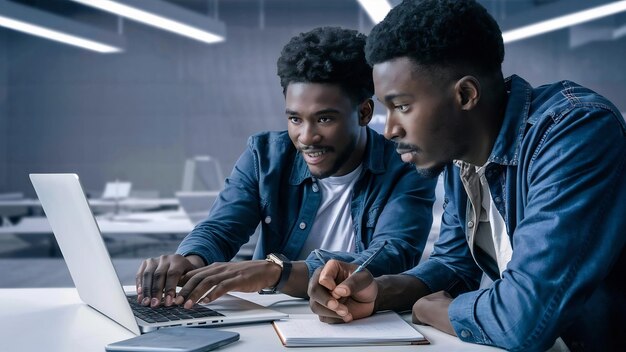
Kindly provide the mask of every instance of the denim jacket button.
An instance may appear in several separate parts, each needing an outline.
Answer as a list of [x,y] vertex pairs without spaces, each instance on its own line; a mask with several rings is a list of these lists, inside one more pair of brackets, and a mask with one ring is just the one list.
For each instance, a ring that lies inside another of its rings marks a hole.
[[299,228],[303,230],[306,228],[306,223],[304,222],[302,222],[299,224]]
[[501,202],[501,198],[499,197],[495,197],[494,200],[495,203],[500,203]]
[[468,229],[469,228],[473,228],[474,224],[474,223],[473,221],[469,221],[467,224]]
[[319,190],[319,188],[317,184],[315,183],[313,183],[312,188],[313,192],[318,192]]
[[266,216],[266,219],[265,217],[264,221],[266,224],[270,224],[272,220],[270,216]]
[[461,332],[461,336],[464,338],[466,338],[470,336],[471,336],[471,332],[467,330],[462,330]]

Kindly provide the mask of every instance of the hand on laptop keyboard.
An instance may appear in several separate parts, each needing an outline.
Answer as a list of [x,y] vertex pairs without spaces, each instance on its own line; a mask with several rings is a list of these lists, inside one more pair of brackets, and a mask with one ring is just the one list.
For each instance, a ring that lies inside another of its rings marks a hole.
[[226,293],[231,291],[248,292],[257,292],[262,289],[268,287],[275,286],[279,280],[282,270],[279,265],[265,260],[254,260],[252,261],[218,263],[214,263],[205,267],[190,271],[181,277],[180,284],[184,285],[177,295],[175,300],[175,304],[184,304],[184,308],[191,308],[193,304],[201,300],[204,304],[213,301]]
[[177,253],[172,255],[166,255],[156,258],[151,258],[144,260],[140,266],[136,276],[137,302],[144,306],[157,307],[163,304],[166,306],[172,306],[176,293],[176,288],[182,276],[192,270],[205,265],[200,257],[196,256],[191,256],[185,257]]
[[[276,285],[280,278],[282,269],[278,264],[262,260],[238,262],[214,263],[204,267],[201,257],[193,256],[186,257],[176,254],[147,259],[143,261],[137,273],[136,282],[138,296],[137,301],[140,305],[155,308],[161,306],[184,305],[184,308],[189,309],[199,302],[208,303],[231,291],[250,292],[257,292],[262,289]],[[184,287],[176,294],[176,285]],[[303,285],[306,289],[306,281]]]

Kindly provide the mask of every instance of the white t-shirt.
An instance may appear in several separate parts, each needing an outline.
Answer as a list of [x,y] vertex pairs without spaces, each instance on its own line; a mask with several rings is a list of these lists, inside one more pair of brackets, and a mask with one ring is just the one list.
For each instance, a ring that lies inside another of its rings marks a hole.
[[358,179],[362,169],[362,164],[354,170],[344,176],[329,177],[317,180],[317,184],[322,197],[320,206],[308,237],[299,255],[298,259],[305,259],[314,250],[319,248],[331,251],[355,252],[355,235],[351,213],[351,203],[354,185]]
[[497,209],[491,196],[485,174],[486,165],[476,169],[476,173],[480,176],[482,207],[479,219],[480,219],[479,226],[474,240],[477,246],[484,250],[497,264],[501,276],[512,256],[512,248],[509,237],[506,231],[506,227],[504,219]]

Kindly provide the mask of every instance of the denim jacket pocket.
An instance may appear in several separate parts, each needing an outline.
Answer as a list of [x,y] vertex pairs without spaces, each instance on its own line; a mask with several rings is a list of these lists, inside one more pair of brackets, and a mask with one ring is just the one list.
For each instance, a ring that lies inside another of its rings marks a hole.
[[[362,235],[360,241],[357,245],[357,253],[362,251],[369,246],[373,238],[376,227],[380,214],[384,207],[376,206],[371,209],[366,213],[364,215],[363,223],[365,227],[364,231],[362,231]],[[355,232],[359,229],[355,228]]]

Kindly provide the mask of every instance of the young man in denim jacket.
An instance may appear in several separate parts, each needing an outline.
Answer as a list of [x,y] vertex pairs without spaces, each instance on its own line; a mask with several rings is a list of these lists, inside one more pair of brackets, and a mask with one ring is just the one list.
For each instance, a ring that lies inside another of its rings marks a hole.
[[[444,170],[445,198],[440,237],[429,260],[400,275],[381,276],[375,279],[365,271],[345,279],[356,266],[332,261],[313,276],[309,291],[312,309],[328,322],[351,321],[385,309],[401,310],[412,309],[414,321],[431,325],[465,341],[523,351],[540,351],[554,346],[573,350],[626,351],[626,123],[614,105],[593,91],[568,81],[533,88],[518,75],[503,79],[501,69],[504,51],[500,28],[483,7],[472,0],[403,1],[369,35],[365,53],[373,69],[376,96],[389,110],[384,135],[396,141],[403,160],[415,164],[422,173],[435,175]],[[478,289],[482,273],[494,280],[487,288]]]
[[[365,36],[353,31],[325,26],[296,36],[285,46],[278,61],[278,71],[285,96],[287,131],[262,133],[252,136],[205,221],[201,222],[181,243],[176,254],[144,260],[137,274],[138,299],[145,305],[158,306],[164,298],[164,305],[179,304],[189,307],[211,288],[215,287],[203,302],[211,301],[231,290],[252,292],[267,288],[298,296],[305,296],[310,274],[331,257],[360,264],[387,241],[384,250],[369,267],[375,275],[401,272],[414,266],[419,260],[431,226],[435,181],[420,176],[413,167],[403,163],[395,151],[395,145],[367,127],[373,113],[373,84],[371,70],[364,56]],[[262,226],[253,261],[228,262],[249,239],[260,222]],[[179,293],[174,292],[178,283],[183,286]],[[311,252],[318,248],[327,250]]]

